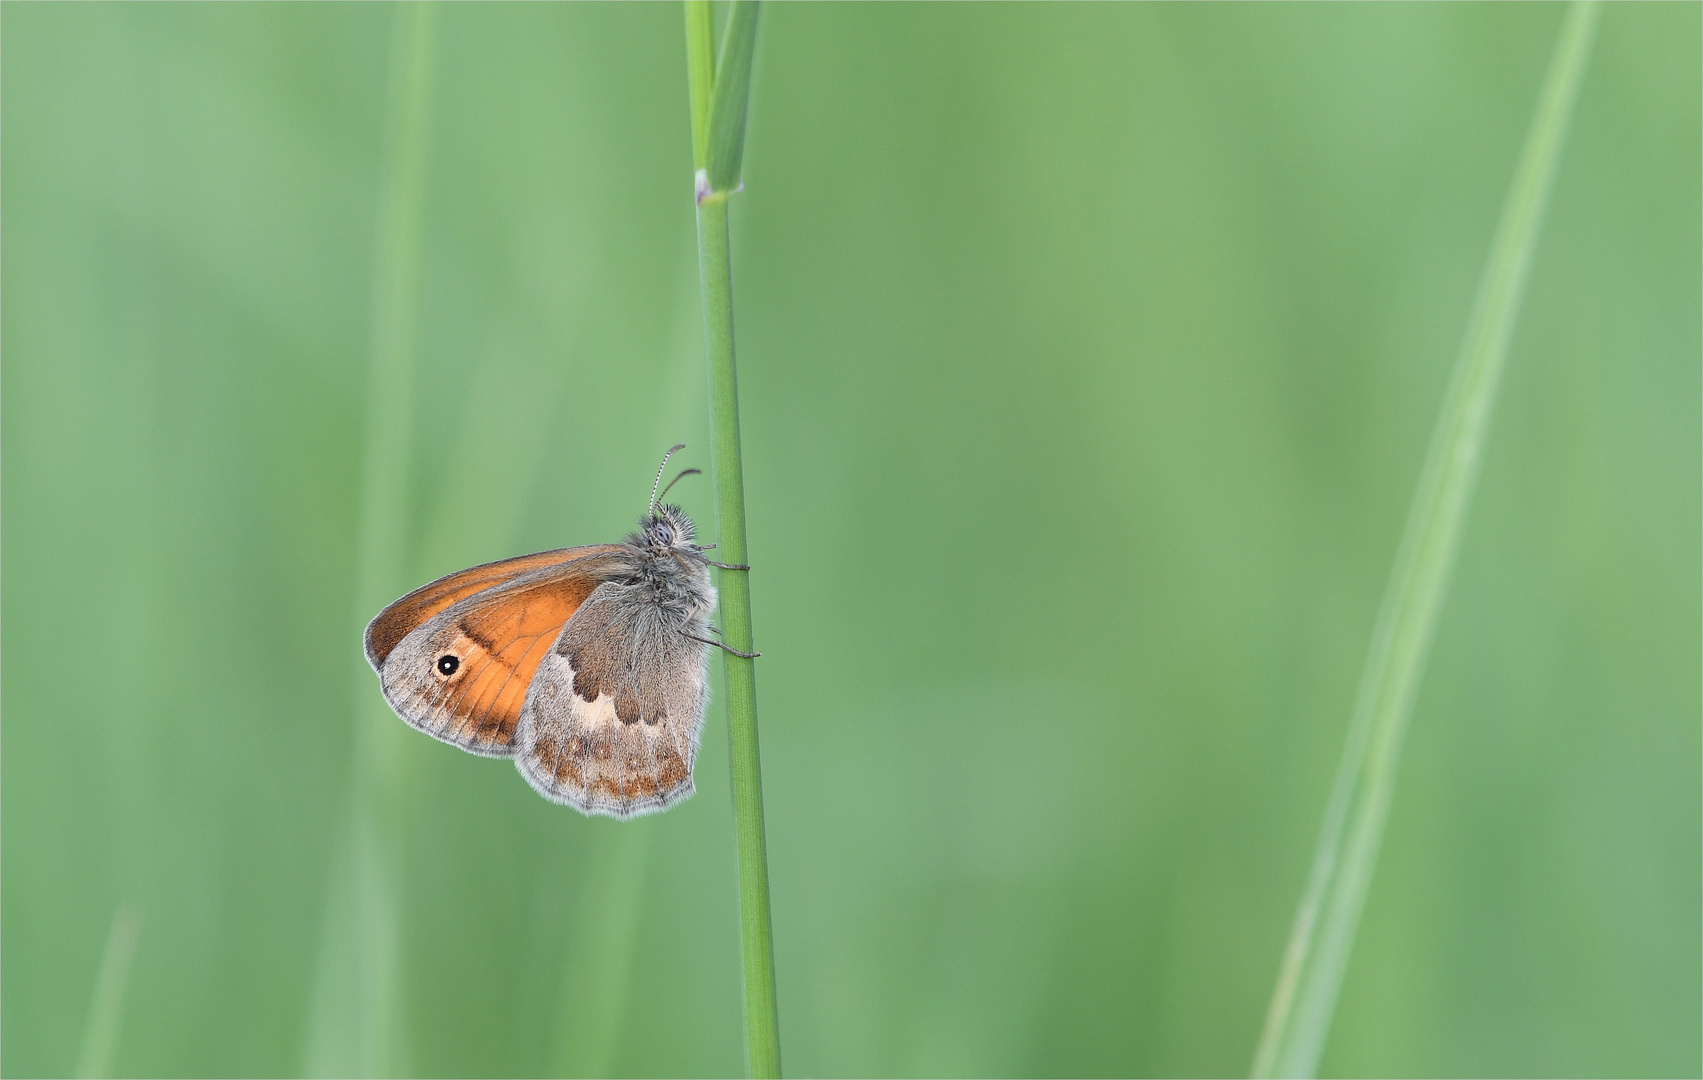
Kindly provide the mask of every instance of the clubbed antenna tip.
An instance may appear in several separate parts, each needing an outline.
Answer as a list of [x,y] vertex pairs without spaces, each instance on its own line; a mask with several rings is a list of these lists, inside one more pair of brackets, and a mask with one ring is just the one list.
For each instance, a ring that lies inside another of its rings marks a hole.
[[675,452],[685,448],[685,444],[675,444],[666,453],[659,468],[656,478],[653,484],[653,490],[649,506],[649,517],[654,520],[656,504],[659,492],[661,478],[665,472],[668,461]]

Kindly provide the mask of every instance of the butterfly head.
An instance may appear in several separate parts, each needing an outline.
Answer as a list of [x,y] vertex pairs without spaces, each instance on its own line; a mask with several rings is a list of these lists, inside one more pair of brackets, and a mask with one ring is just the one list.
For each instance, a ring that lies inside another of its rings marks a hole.
[[660,483],[670,457],[679,450],[684,448],[684,444],[677,444],[666,453],[657,475],[647,514],[640,521],[639,545],[659,552],[682,548],[696,553],[699,549],[692,542],[695,538],[695,525],[679,506],[671,504],[658,505],[658,501],[684,476],[701,474],[701,469],[687,469],[678,474],[666,488],[661,488]]
[[681,549],[696,551],[695,538],[695,525],[679,506],[670,504],[655,507],[652,512],[640,521],[640,545],[658,551]]

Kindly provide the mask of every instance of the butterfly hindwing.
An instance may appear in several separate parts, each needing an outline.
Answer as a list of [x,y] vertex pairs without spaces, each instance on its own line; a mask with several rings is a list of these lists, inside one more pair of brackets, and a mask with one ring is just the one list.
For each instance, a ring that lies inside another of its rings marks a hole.
[[[438,739],[484,756],[513,756],[512,744],[530,682],[564,626],[612,570],[608,555],[620,549],[613,544],[516,558],[451,575],[402,598],[375,618],[367,633],[368,654],[378,672],[386,700],[404,721]],[[386,647],[392,612],[401,608],[394,621],[431,613]]]
[[707,626],[695,612],[684,625],[653,604],[635,602],[630,593],[636,586],[611,581],[600,584],[569,620],[537,668],[512,747],[520,771],[541,795],[585,812],[624,818],[664,809],[693,793],[692,770],[707,699],[706,646],[684,631],[703,636]]

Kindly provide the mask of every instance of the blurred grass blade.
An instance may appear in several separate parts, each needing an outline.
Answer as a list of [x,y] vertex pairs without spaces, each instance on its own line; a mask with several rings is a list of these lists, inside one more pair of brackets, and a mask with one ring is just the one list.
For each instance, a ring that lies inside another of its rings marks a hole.
[[[355,596],[350,626],[357,630],[404,585],[406,504],[428,111],[435,14],[431,3],[404,3],[395,7],[375,267],[373,317],[366,401]],[[404,1072],[401,1027],[399,873],[402,822],[400,765],[396,752],[404,730],[382,705],[355,633],[349,642],[354,672],[355,752],[351,819],[331,882],[304,1065],[311,1076],[390,1076]]]
[[1505,356],[1597,16],[1594,2],[1569,7],[1493,243],[1461,352],[1438,419],[1374,633],[1342,762],[1332,791],[1308,883],[1294,923],[1254,1064],[1255,1077],[1315,1075],[1371,878],[1391,799],[1405,732],[1457,551]]
[[[733,192],[740,183],[759,7],[758,0],[734,0],[725,30],[721,51],[712,76],[714,89],[707,130],[708,154],[707,164],[709,188],[713,194]],[[693,75],[695,90],[704,76]]]
[[[737,835],[747,1068],[753,1078],[780,1075],[779,1040],[753,660],[723,653],[730,747],[730,766]],[[703,313],[710,388],[713,486],[720,560],[737,565],[748,563],[731,282],[727,188],[714,189],[721,197],[706,198],[700,187],[697,213]],[[715,99],[708,131],[711,176],[721,167],[726,178],[738,175],[756,21],[756,3],[735,2],[717,75],[713,80],[704,78],[706,18],[687,11],[689,86],[695,91],[712,81]],[[719,614],[724,641],[734,650],[754,651],[748,570],[728,570],[719,574]],[[695,116],[705,108],[699,99],[689,103]]]
[[612,1075],[618,1038],[622,1031],[631,989],[650,857],[656,830],[642,826],[637,829],[603,830],[586,876],[576,911],[558,1012],[559,1025],[554,1056],[555,1076],[596,1077]]
[[98,1078],[110,1075],[112,1056],[122,1015],[122,1006],[140,926],[140,918],[125,905],[120,905],[114,915],[96,979],[95,987],[77,1061],[76,1076],[80,1078]]

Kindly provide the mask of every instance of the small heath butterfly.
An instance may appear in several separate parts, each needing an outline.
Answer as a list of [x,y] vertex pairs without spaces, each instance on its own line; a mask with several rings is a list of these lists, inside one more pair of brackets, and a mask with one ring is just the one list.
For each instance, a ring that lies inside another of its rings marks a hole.
[[512,757],[525,778],[543,797],[586,813],[625,818],[664,810],[694,793],[692,771],[708,699],[707,660],[710,646],[750,658],[710,638],[709,614],[717,601],[707,568],[749,569],[711,561],[695,541],[695,526],[679,506],[657,504],[668,488],[658,490],[667,461],[683,444],[665,454],[641,528],[617,544],[592,545],[525,555],[467,569],[426,584],[384,608],[365,629],[365,656],[378,674],[385,699],[405,722],[433,737],[480,756]]

